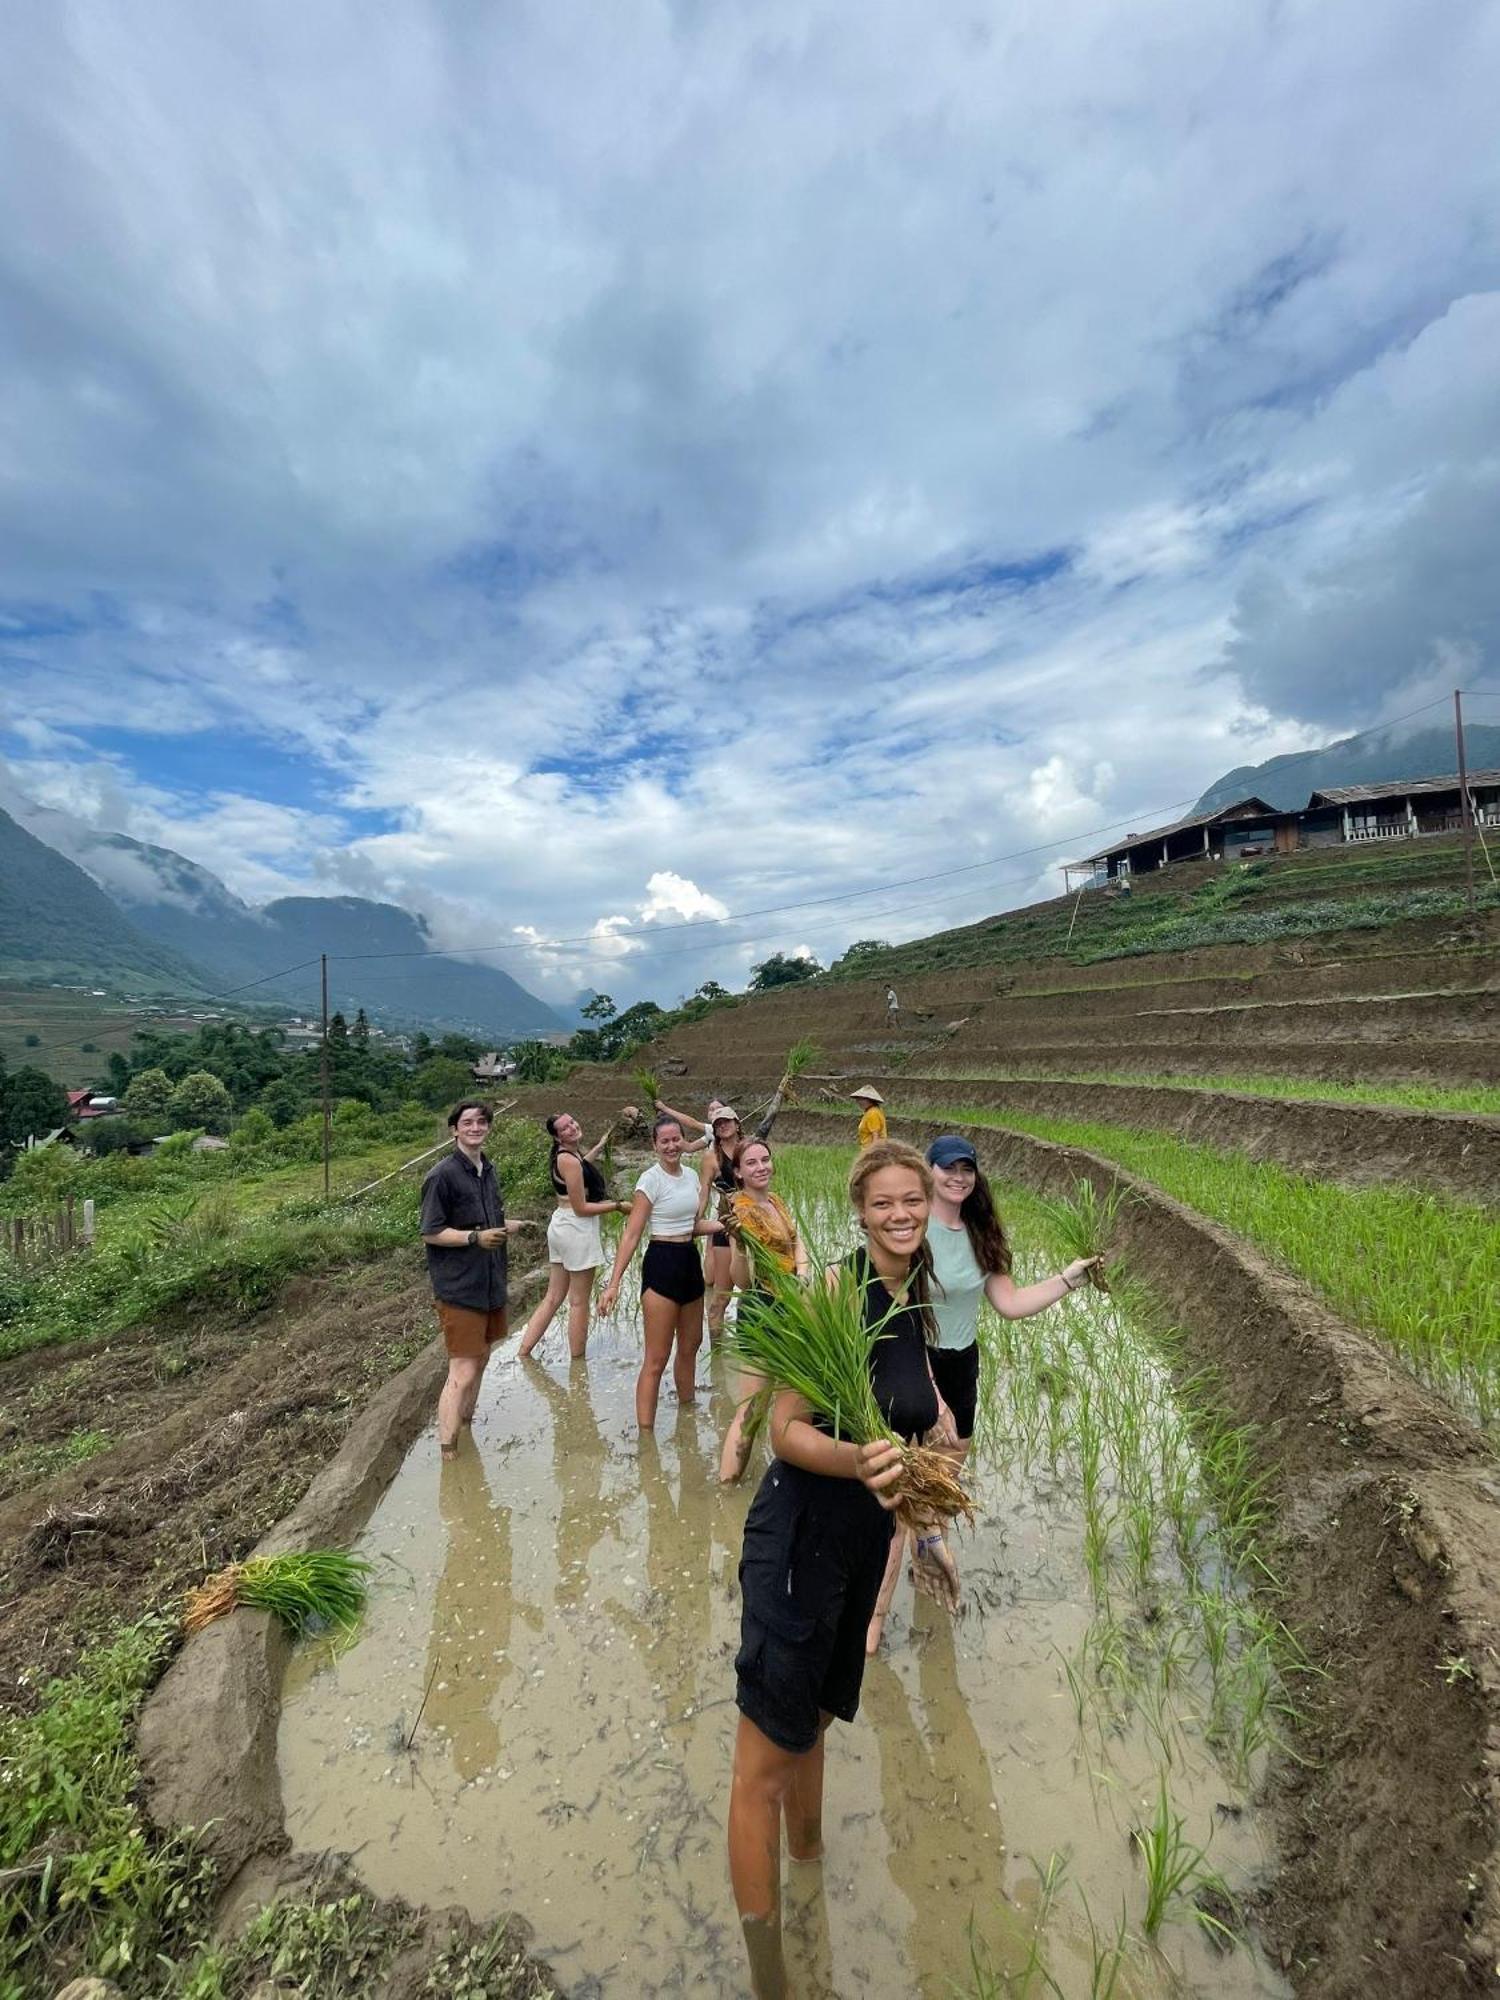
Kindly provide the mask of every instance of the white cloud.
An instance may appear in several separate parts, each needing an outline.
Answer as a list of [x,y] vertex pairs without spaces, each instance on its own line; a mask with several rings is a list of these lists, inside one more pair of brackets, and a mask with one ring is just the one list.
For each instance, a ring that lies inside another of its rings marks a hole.
[[[855,37],[827,0],[773,0],[747,13],[524,0],[500,16],[445,7],[204,10],[165,0],[150,15],[31,5],[12,24],[0,86],[0,173],[29,194],[0,227],[0,646],[19,782],[50,805],[191,853],[252,900],[312,885],[409,901],[454,948],[515,944],[501,962],[561,993],[609,974],[665,996],[733,963],[966,920],[1050,880],[1039,844],[1190,799],[1222,770],[1402,711],[1500,639],[1495,148],[1492,99],[1500,16],[1459,0],[1440,35],[1398,0],[1207,10],[1179,0],[1018,7],[992,19],[873,0]],[[309,760],[306,798],[227,768],[210,791],[175,777],[160,740],[212,733]],[[736,925],[728,914],[869,887],[878,894]],[[905,891],[883,885],[992,859],[991,870]]]

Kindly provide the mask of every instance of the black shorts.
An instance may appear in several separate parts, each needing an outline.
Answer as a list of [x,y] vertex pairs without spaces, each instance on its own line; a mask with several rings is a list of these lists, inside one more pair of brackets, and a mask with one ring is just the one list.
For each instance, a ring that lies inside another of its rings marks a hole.
[[930,1347],[928,1353],[933,1379],[942,1398],[953,1414],[959,1438],[966,1441],[972,1438],[977,1405],[980,1364],[980,1352],[977,1340],[962,1349]]
[[642,1271],[642,1288],[681,1305],[702,1299],[706,1289],[701,1259],[694,1242],[674,1242],[652,1241],[647,1248]]
[[749,1511],[739,1572],[742,1592],[741,1644],[736,1658],[737,1706],[779,1748],[799,1754],[815,1746],[824,1713],[852,1722],[857,1712],[866,1660],[865,1641],[890,1549],[893,1518],[857,1483],[821,1478],[773,1460]]

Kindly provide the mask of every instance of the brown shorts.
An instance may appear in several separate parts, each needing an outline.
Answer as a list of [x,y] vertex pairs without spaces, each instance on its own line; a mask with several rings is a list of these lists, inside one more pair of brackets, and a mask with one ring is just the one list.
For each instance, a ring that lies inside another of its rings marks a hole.
[[486,1311],[468,1308],[442,1301],[435,1301],[448,1356],[459,1358],[485,1359],[494,1343],[507,1337],[509,1330],[506,1309],[502,1307]]

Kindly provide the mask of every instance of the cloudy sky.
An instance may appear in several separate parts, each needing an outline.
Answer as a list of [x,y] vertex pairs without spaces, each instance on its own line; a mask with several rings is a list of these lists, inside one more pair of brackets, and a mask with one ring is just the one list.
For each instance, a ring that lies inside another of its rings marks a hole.
[[0,96],[0,738],[9,784],[47,805],[181,849],[252,900],[306,887],[396,897],[552,997],[589,983],[669,1001],[710,974],[735,984],[765,952],[914,934],[1032,898],[1096,830],[1166,818],[1227,768],[1406,714],[1452,687],[1500,687],[1500,150],[1494,142],[1500,11],[1484,0],[1420,9],[1399,0],[1009,0],[1004,4],[521,0],[205,7],[197,0],[16,0]]

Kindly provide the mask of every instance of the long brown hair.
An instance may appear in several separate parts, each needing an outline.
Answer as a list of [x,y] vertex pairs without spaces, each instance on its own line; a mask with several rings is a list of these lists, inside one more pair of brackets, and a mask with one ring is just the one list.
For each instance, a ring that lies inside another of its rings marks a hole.
[[[874,1174],[887,1167],[903,1167],[917,1174],[930,1207],[934,1193],[933,1177],[925,1159],[918,1150],[900,1141],[884,1140],[875,1142],[860,1152],[851,1169],[848,1182],[849,1199],[857,1214],[862,1218],[867,1184]],[[936,1344],[937,1328],[930,1307],[933,1287],[937,1282],[930,1248],[925,1235],[911,1260],[908,1296],[920,1313],[928,1344]]]
[[986,1177],[976,1161],[974,1186],[959,1207],[959,1214],[967,1232],[976,1263],[986,1276],[996,1273],[1008,1275],[1012,1268],[1012,1253]]

